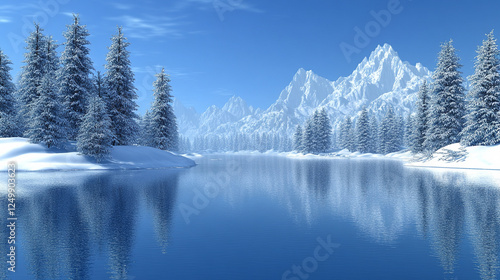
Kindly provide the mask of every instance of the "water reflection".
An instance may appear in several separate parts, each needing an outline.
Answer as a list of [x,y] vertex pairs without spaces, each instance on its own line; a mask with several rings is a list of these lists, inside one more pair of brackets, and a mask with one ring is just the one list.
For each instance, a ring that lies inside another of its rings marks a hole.
[[[177,189],[177,179],[179,171],[113,172],[78,174],[75,181],[75,175],[68,173],[59,174],[55,184],[45,186],[41,184],[35,187],[36,191],[19,191],[24,194],[20,199],[18,215],[21,222],[22,246],[26,252],[26,258],[29,263],[29,271],[35,279],[91,279],[89,272],[97,255],[104,253],[107,257],[109,278],[114,279],[127,279],[132,262],[132,249],[134,244],[140,200],[144,200],[153,210],[155,227],[162,250],[166,250],[168,231],[172,209]],[[25,174],[27,182],[33,180],[34,174]]]
[[[276,198],[288,211],[290,215],[297,223],[306,222],[309,226],[329,209],[333,216],[346,217],[355,223],[359,230],[375,242],[383,244],[393,244],[399,240],[402,235],[415,228],[421,238],[429,241],[432,253],[439,261],[446,277],[452,278],[456,277],[456,268],[465,239],[472,245],[478,272],[481,279],[496,279],[498,272],[498,260],[500,232],[500,180],[495,179],[500,175],[493,171],[469,171],[435,170],[404,167],[400,162],[388,160],[348,160],[344,159],[332,160],[311,159],[305,160],[273,158],[248,166],[245,159],[236,157],[232,160],[241,160],[240,164],[251,170],[238,176],[238,182],[252,181],[253,185],[239,184],[238,189],[251,188],[254,193],[260,191]],[[244,195],[234,190],[226,192],[230,197],[226,200],[236,203],[247,198],[248,194]]]
[[[218,196],[211,200],[206,212],[195,218],[204,220],[207,225],[220,223],[217,218],[226,206],[246,206],[241,212],[250,215],[266,200],[270,200],[301,228],[334,227],[335,219],[348,220],[367,239],[376,244],[395,246],[405,237],[414,237],[427,242],[429,254],[433,255],[447,278],[464,278],[459,273],[465,250],[475,257],[474,264],[477,270],[474,275],[483,279],[496,279],[499,267],[500,233],[500,184],[496,172],[472,172],[405,168],[400,162],[387,160],[318,159],[302,160],[274,157],[222,156],[205,158],[196,168],[185,171],[170,170],[122,172],[99,172],[20,174],[25,187],[20,190],[19,206],[20,236],[29,272],[36,279],[91,279],[98,260],[106,263],[107,276],[116,279],[127,279],[137,261],[133,248],[143,236],[138,236],[142,226],[153,224],[157,252],[161,252],[171,262],[177,261],[176,254],[182,254],[175,245],[179,243],[189,246],[189,241],[183,240],[183,234],[198,225],[193,218],[193,225],[173,224],[176,219],[183,221],[176,205],[180,196],[186,204],[191,202],[194,188],[202,190],[208,181],[218,183],[221,189]],[[283,216],[270,212],[265,215],[278,224],[284,223]],[[238,258],[229,254],[224,261],[231,265],[237,265]],[[6,278],[6,263],[0,266],[0,279]],[[0,238],[6,240],[8,233],[4,228],[0,233]],[[169,267],[187,265],[181,261],[183,257]],[[230,231],[234,225],[224,224],[223,231]],[[0,253],[6,255],[7,246],[0,246]],[[200,238],[197,243],[218,241]],[[0,207],[6,208],[6,199],[1,199]],[[149,218],[148,223],[141,223],[141,217]],[[263,229],[254,226],[255,234]],[[228,163],[237,167],[228,169]]]

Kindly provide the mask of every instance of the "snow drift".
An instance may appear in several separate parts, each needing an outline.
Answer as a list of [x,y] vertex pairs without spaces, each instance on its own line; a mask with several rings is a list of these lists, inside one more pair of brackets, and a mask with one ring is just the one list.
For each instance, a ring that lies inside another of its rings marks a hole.
[[180,168],[191,167],[195,165],[194,161],[185,157],[161,150],[149,147],[135,146],[118,146],[113,148],[110,159],[98,163],[92,158],[79,154],[76,150],[74,144],[71,144],[64,149],[47,148],[38,144],[31,144],[28,139],[22,138],[0,138],[0,162],[1,166],[0,171],[6,171],[8,161],[15,161],[18,165],[16,169],[26,171],[59,170],[110,170],[143,169]]
[[431,159],[416,159],[406,164],[407,166],[424,167],[450,168],[471,169],[496,170],[500,170],[500,145],[492,146],[479,146],[463,147],[458,142],[444,147],[435,152]]

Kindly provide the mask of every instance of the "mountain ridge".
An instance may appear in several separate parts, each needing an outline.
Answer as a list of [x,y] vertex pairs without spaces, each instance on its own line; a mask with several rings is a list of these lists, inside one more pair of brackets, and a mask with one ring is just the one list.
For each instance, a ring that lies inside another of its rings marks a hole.
[[251,134],[256,133],[274,133],[292,135],[297,124],[303,124],[308,117],[318,108],[326,108],[334,126],[338,123],[347,115],[354,116],[364,107],[371,111],[380,119],[389,106],[393,106],[397,114],[406,114],[412,110],[417,98],[418,87],[423,80],[430,81],[432,73],[420,63],[413,65],[401,59],[396,51],[388,43],[377,47],[369,56],[363,59],[349,76],[341,77],[334,81],[329,80],[316,74],[311,70],[299,68],[288,85],[283,89],[274,103],[264,110],[255,109],[248,105],[240,96],[232,96],[222,108],[211,106],[196,119],[196,114],[182,106],[179,101],[173,106],[179,121],[180,133],[190,138],[210,134],[225,135],[239,133]]

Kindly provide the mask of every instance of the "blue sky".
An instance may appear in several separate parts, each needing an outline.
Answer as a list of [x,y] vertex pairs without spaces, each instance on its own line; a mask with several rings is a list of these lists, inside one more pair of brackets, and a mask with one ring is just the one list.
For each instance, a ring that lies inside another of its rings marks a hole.
[[[19,73],[24,51],[24,39],[35,21],[41,22],[46,34],[53,35],[59,43],[63,42],[62,33],[71,22],[70,13],[79,13],[90,32],[91,56],[96,69],[103,71],[109,39],[118,25],[123,26],[130,43],[131,59],[134,68],[139,97],[140,113],[144,112],[152,100],[153,74],[164,67],[171,76],[174,95],[186,105],[194,106],[200,113],[212,104],[222,106],[231,95],[239,95],[255,107],[267,108],[278,96],[282,89],[288,85],[297,69],[303,67],[331,80],[350,74],[359,62],[379,44],[390,43],[401,58],[413,64],[419,62],[433,71],[440,43],[453,38],[462,60],[464,76],[471,75],[476,48],[491,29],[500,31],[500,1],[479,1],[376,0],[327,1],[323,0],[297,1],[225,0],[125,1],[116,2],[63,0],[48,0],[26,1],[1,0],[0,7],[0,47],[14,63],[14,76]],[[371,34],[348,59],[339,46],[343,43],[356,47],[355,27],[360,29],[371,28]],[[392,17],[376,29],[373,13],[378,13],[388,10]]]

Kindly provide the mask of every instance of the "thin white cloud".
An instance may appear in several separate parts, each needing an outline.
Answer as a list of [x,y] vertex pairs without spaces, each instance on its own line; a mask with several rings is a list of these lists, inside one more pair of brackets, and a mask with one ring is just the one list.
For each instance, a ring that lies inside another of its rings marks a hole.
[[134,7],[132,5],[122,4],[124,3],[113,2],[115,3],[111,3],[111,4],[115,9],[124,10],[130,10]]
[[214,96],[215,95],[222,96],[231,96],[235,95],[234,92],[228,89],[224,88],[219,88],[213,91]]
[[62,12],[63,15],[73,18],[73,14],[75,13],[71,12]]
[[10,5],[11,4],[0,5],[0,11],[3,13],[11,13],[17,11],[28,9],[40,8],[37,5],[33,4],[28,4],[24,3],[26,4],[22,4]]
[[40,11],[43,11],[45,15],[53,17],[57,14],[67,14],[63,12],[59,12],[60,8],[61,8],[62,4],[56,3],[57,7],[50,7],[54,10],[49,11],[45,10],[39,3],[22,3],[20,4],[12,5],[8,4],[0,5],[0,23],[12,22],[11,21],[12,18],[16,18],[20,16],[27,18],[35,18],[40,16]]
[[10,23],[11,21],[12,20],[8,17],[4,16],[0,16],[0,23]]
[[215,12],[224,10],[225,11],[233,11],[238,10],[255,13],[260,13],[264,12],[264,11],[255,7],[247,2],[250,0],[181,0],[176,2],[173,8],[174,11],[178,11],[189,8],[196,7],[202,10],[211,10]]
[[129,15],[124,15],[119,17],[110,18],[110,20],[118,21],[123,27],[124,31],[128,37],[146,39],[156,37],[163,37],[165,36],[178,37],[182,34],[178,28],[180,24],[178,20],[168,17],[159,17],[151,16],[141,17]]
[[132,67],[132,71],[137,74],[147,74],[151,76],[153,76],[160,72],[162,68],[164,68],[166,73],[171,76],[174,77],[184,77],[192,75],[197,74],[196,72],[190,73],[180,69],[176,69],[160,66],[162,65],[152,65],[154,66],[136,67]]

